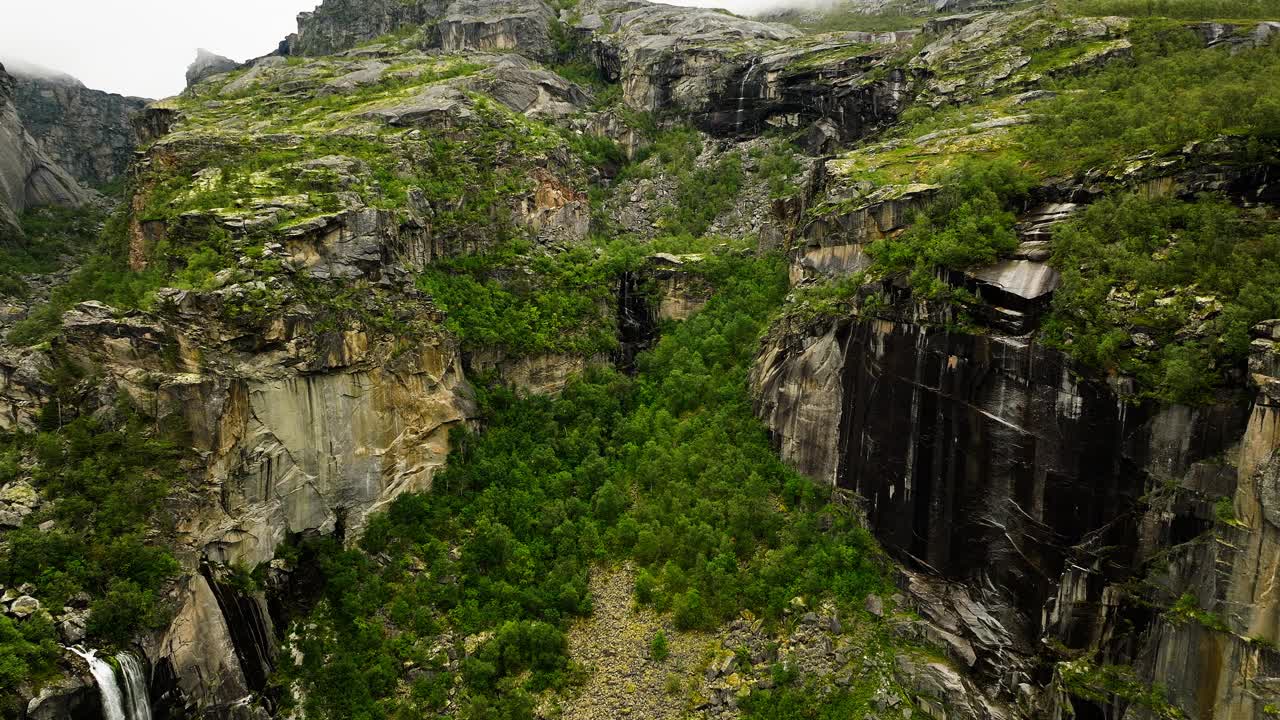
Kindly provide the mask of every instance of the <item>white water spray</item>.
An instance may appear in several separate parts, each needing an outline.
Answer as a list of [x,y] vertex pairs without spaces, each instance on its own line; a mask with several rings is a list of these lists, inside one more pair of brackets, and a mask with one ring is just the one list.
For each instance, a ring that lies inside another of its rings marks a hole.
[[152,720],[149,695],[143,665],[136,656],[128,652],[123,652],[116,656],[123,674],[129,720]]
[[735,132],[740,135],[741,133],[745,108],[747,86],[754,71],[760,60],[760,57],[755,57],[751,61],[740,82],[736,116],[735,117]]
[[97,651],[76,646],[67,648],[85,660],[89,666],[100,694],[104,720],[151,720],[152,716],[144,668],[138,658],[126,651],[116,655],[123,678],[123,684],[111,665],[97,656]]
[[112,667],[106,662],[96,656],[96,650],[86,650],[78,646],[68,648],[87,662],[100,692],[104,720],[127,720],[124,708],[124,701]]

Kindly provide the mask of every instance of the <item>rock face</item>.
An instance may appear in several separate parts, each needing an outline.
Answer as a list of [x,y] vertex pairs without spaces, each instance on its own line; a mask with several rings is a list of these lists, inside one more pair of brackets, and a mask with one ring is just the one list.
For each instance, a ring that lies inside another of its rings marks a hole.
[[27,208],[42,205],[79,206],[88,200],[88,195],[70,175],[41,150],[24,125],[16,106],[15,80],[0,65],[0,230],[17,232],[17,215]]
[[[783,45],[780,41],[797,40],[801,34],[790,26],[744,19],[713,10],[620,0],[591,0],[561,20],[543,0],[427,0],[357,3],[329,0],[312,12],[299,15],[299,31],[281,45],[291,55],[321,55],[342,52],[391,34],[408,34],[419,47],[449,51],[515,52],[544,62],[589,58],[609,81],[621,83],[624,103],[636,110],[678,114],[716,135],[756,135],[768,126],[804,127],[821,119],[830,125],[839,139],[858,137],[895,117],[906,95],[908,77],[884,64],[896,45],[909,40],[913,33],[852,33]],[[562,57],[552,41],[552,28],[564,20],[568,27],[557,30],[576,43],[575,57]]]
[[602,0],[585,5],[574,31],[592,37],[592,53],[605,76],[621,83],[624,101],[637,111],[678,112],[708,132],[719,135],[755,135],[768,126],[803,127],[820,119],[832,123],[841,139],[858,137],[895,116],[905,95],[907,78],[899,72],[873,73],[895,43],[909,39],[910,33],[846,33],[818,41],[782,43],[800,36],[791,26],[747,20],[712,10],[610,0]]
[[38,695],[30,700],[25,708],[27,720],[97,720],[103,716],[100,700],[93,680],[86,667],[78,672],[60,677],[42,688]]
[[[1181,487],[1205,497],[1230,497],[1230,523],[1220,524],[1207,533],[1213,542],[1178,546],[1167,591],[1173,597],[1192,596],[1199,607],[1223,625],[1215,628],[1196,621],[1161,618],[1155,623],[1143,658],[1152,677],[1168,684],[1181,707],[1197,709],[1203,717],[1265,717],[1280,701],[1280,690],[1273,679],[1280,674],[1280,655],[1275,646],[1280,637],[1280,607],[1269,588],[1280,572],[1276,559],[1280,541],[1280,495],[1280,364],[1280,321],[1274,320],[1256,327],[1250,366],[1257,393],[1242,432],[1234,436],[1239,444],[1227,455],[1225,468],[1211,464],[1191,468],[1181,479]],[[1180,510],[1180,518],[1197,517],[1194,508],[1162,508]],[[1159,546],[1150,540],[1145,552],[1160,552]]]
[[15,73],[16,106],[26,128],[47,155],[84,185],[93,187],[110,184],[123,176],[139,142],[130,119],[151,101],[87,89],[77,81],[50,79],[45,77]]
[[[415,347],[399,351],[359,330],[309,337],[305,318],[280,321],[258,331],[275,347],[246,352],[234,350],[236,335],[226,337],[227,345],[216,344],[218,328],[206,324],[208,310],[187,294],[173,291],[163,299],[164,317],[135,316],[117,320],[109,307],[86,303],[65,317],[67,351],[117,377],[118,387],[141,403],[181,416],[191,429],[194,448],[206,455],[207,480],[219,500],[196,507],[180,529],[208,560],[253,567],[270,560],[287,535],[311,531],[332,533],[340,523],[351,534],[362,529],[365,516],[403,492],[429,489],[433,473],[443,464],[448,448],[448,429],[472,415],[470,393],[455,345],[439,338],[421,337]],[[188,357],[176,367],[163,356],[173,347],[220,357],[212,364]],[[153,375],[145,388],[133,379],[137,368],[147,368]]]
[[161,697],[160,707],[171,717],[236,717],[236,707],[256,693],[266,692],[268,674],[274,669],[276,638],[262,593],[244,596],[220,583],[206,566],[203,572],[189,578],[179,593],[179,611],[152,651],[157,658],[151,694]]
[[283,43],[282,48],[295,55],[330,55],[394,32],[408,26],[418,26],[441,14],[446,4],[438,0],[415,0],[408,2],[401,0],[326,0],[312,12],[301,12],[298,17],[298,32]]
[[237,69],[241,65],[235,61],[202,48],[199,48],[195,59],[188,67],[186,71],[186,79],[188,87],[192,86],[209,77]]
[[507,52],[517,50],[527,56],[542,59],[553,59],[554,51],[550,38],[550,29],[556,18],[554,11],[541,0],[456,0],[451,3],[435,0],[378,0],[374,2],[353,2],[346,0],[328,0],[313,12],[299,14],[298,31],[281,45],[291,55],[325,55],[334,54],[403,30],[423,28],[422,46],[453,52],[468,50]]
[[1200,607],[1220,607],[1238,637],[1269,637],[1274,630],[1267,598],[1257,596],[1257,577],[1270,577],[1268,544],[1274,528],[1265,518],[1278,444],[1274,404],[1265,394],[1252,407],[1245,395],[1206,409],[1129,407],[1104,384],[1075,380],[1064,357],[1025,338],[982,337],[940,332],[905,321],[849,320],[793,332],[778,329],[762,351],[753,376],[760,416],[766,420],[784,457],[811,477],[858,492],[877,537],[908,564],[982,590],[953,617],[987,614],[986,623],[954,624],[950,631],[977,651],[953,648],[954,657],[999,682],[1011,696],[1019,684],[1035,682],[1027,658],[1043,638],[1072,647],[1124,653],[1112,638],[1128,622],[1155,622],[1145,654],[1152,679],[1176,690],[1180,707],[1227,708],[1253,718],[1272,659],[1269,647],[1211,633],[1198,625],[1155,620],[1121,604],[1119,587],[1140,573],[1146,560],[1208,528],[1207,511],[1172,505],[1149,510],[1142,497],[1164,482],[1176,482],[1210,497],[1232,486],[1234,473],[1224,476],[1204,462],[1238,445],[1240,482],[1234,499],[1242,524],[1215,544],[1188,549],[1166,591],[1174,598],[1188,591],[1200,594]]

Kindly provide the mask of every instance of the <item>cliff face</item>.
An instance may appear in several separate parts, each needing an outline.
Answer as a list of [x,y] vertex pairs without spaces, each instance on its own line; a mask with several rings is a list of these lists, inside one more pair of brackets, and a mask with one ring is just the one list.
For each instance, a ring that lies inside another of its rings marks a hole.
[[27,130],[17,108],[17,81],[0,66],[0,225],[15,233],[18,229],[17,217],[25,208],[42,205],[75,206],[83,204],[87,199],[85,192],[68,173],[44,152]]
[[[0,350],[0,428],[55,435],[74,414],[108,422],[135,412],[147,432],[181,436],[182,478],[157,505],[147,540],[171,551],[177,569],[155,588],[161,621],[127,639],[146,659],[157,718],[321,718],[299,687],[280,688],[276,671],[333,639],[299,620],[321,603],[324,563],[304,554],[304,541],[328,537],[366,571],[393,561],[358,545],[375,515],[406,494],[433,491],[460,431],[486,423],[474,388],[498,382],[524,395],[557,396],[574,376],[609,363],[628,374],[669,324],[696,319],[719,290],[714,266],[725,258],[784,253],[793,295],[762,343],[748,382],[756,410],[785,462],[833,490],[834,503],[811,520],[818,535],[839,518],[858,517],[895,559],[898,589],[839,610],[816,597],[787,597],[776,630],[747,612],[707,634],[725,650],[675,685],[682,701],[644,699],[656,716],[741,717],[739,706],[802,667],[804,679],[846,689],[862,675],[885,680],[857,712],[951,720],[1267,718],[1280,703],[1280,608],[1275,593],[1280,527],[1280,323],[1252,328],[1249,367],[1216,368],[1222,386],[1194,405],[1138,396],[1136,376],[1087,368],[1046,331],[1062,287],[1097,268],[1055,255],[1059,227],[1119,192],[1181,200],[1210,192],[1263,225],[1275,222],[1275,155],[1266,142],[1217,135],[1033,178],[998,220],[954,242],[1006,241],[974,261],[886,271],[883,250],[951,197],[947,169],[1008,150],[1025,167],[1025,130],[1045,121],[1057,84],[1133,60],[1141,34],[1125,17],[1076,17],[1051,6],[930,18],[913,31],[812,33],[715,11],[624,0],[584,0],[569,9],[535,0],[327,0],[271,55],[242,64],[201,52],[182,96],[151,105],[129,124],[139,100],[0,73],[0,225],[31,204],[80,204],[86,195],[61,166],[92,185],[118,180],[127,163],[132,195],[102,254],[114,283],[139,290],[68,300],[42,343]],[[439,692],[452,712],[493,635],[451,617],[474,611],[454,597],[451,611],[394,608],[395,621],[426,628],[388,666],[378,692],[400,699]],[[1193,285],[1157,299],[1121,342],[1157,351],[1150,326],[1181,315],[1178,338],[1216,347],[1210,321],[1225,315],[1218,298]],[[96,714],[89,674],[67,657],[54,684],[22,686],[25,718]],[[1188,28],[1206,46],[1241,52],[1272,43],[1273,23],[1240,28],[1200,22]],[[430,594],[459,580],[408,555],[393,580]],[[0,528],[17,528],[48,498],[5,484]],[[85,603],[73,597],[50,615],[64,644],[85,640]],[[605,628],[623,624],[635,578],[624,568],[602,615]],[[1099,305],[1137,307],[1146,289],[1132,283],[1103,296]],[[561,607],[534,622],[553,624],[583,608],[570,577]],[[1159,260],[1177,252],[1184,229],[1138,255]],[[457,562],[471,536],[430,550]],[[592,687],[617,685],[610,669],[590,669]],[[599,707],[632,707],[615,686]],[[605,492],[574,499],[585,508],[609,504]],[[687,355],[688,378],[706,370],[707,359]],[[730,324],[716,342],[750,343]],[[713,570],[740,562],[726,543]]]
[[[1129,407],[1104,384],[1073,379],[1069,360],[1029,339],[957,335],[906,321],[847,320],[770,340],[753,375],[761,415],[770,425],[784,458],[809,475],[859,494],[875,535],[909,565],[980,590],[979,603],[998,624],[963,631],[979,652],[969,663],[1013,693],[1021,683],[1036,683],[1035,663],[1027,660],[1047,638],[1071,648],[1100,647],[1122,659],[1142,646],[1142,634],[1118,630],[1147,612],[1118,602],[1120,587],[1140,575],[1148,559],[1192,538],[1212,524],[1202,504],[1147,505],[1146,496],[1171,482],[1208,497],[1232,490],[1234,474],[1208,461],[1225,453],[1255,453],[1257,413],[1268,414],[1265,403],[1251,409],[1249,394],[1205,409]],[[1210,703],[1202,694],[1223,693],[1218,683],[1187,684],[1204,673],[1240,674],[1258,662],[1200,648],[1185,668],[1156,667],[1153,679],[1181,691],[1188,705],[1216,706],[1222,717],[1251,717],[1251,704],[1223,695]],[[1173,596],[1198,585],[1196,573],[1223,573],[1221,561],[1192,555],[1180,563]],[[1248,536],[1260,543],[1268,531],[1260,523]],[[1145,650],[1163,658],[1163,638]],[[1196,629],[1163,627],[1183,639]],[[1266,454],[1275,447],[1263,439]]]
[[[987,679],[996,695],[1022,696],[1033,717],[1149,717],[1166,711],[1124,696],[1115,681],[1099,682],[1098,665],[1134,667],[1142,680],[1166,689],[1173,707],[1193,718],[1263,718],[1276,703],[1269,588],[1276,576],[1267,552],[1274,527],[1267,519],[1275,453],[1274,320],[1254,327],[1249,378],[1237,369],[1212,401],[1193,406],[1135,398],[1134,377],[1092,371],[1043,341],[1042,325],[1062,280],[1053,261],[1054,228],[1106,193],[1133,189],[1159,196],[1187,197],[1210,185],[1248,207],[1270,192],[1264,179],[1275,161],[1238,162],[1205,147],[1131,160],[1125,172],[1089,169],[1033,190],[1016,221],[1017,249],[996,264],[939,274],[939,282],[974,294],[978,302],[963,306],[914,296],[900,276],[869,282],[835,310],[818,311],[800,302],[776,324],[759,353],[751,380],[758,416],[765,421],[783,458],[809,476],[855,495],[876,535],[908,568],[903,583],[918,610],[957,637],[945,639],[949,655]],[[820,167],[813,210],[792,222],[791,279],[801,290],[876,269],[873,245],[896,239],[946,192],[894,157],[935,158],[1010,146],[1009,127],[1027,120],[990,118],[979,123],[866,146]],[[972,596],[959,603],[923,578],[961,584]],[[897,180],[878,189],[858,185],[854,168]],[[982,30],[982,22],[965,19],[961,34]],[[962,53],[949,45],[950,32],[932,46]]]
[[84,185],[94,187],[106,185],[123,177],[138,143],[131,119],[146,106],[149,100],[118,95],[90,89],[77,82],[20,74],[15,76],[15,104],[27,130],[40,146],[44,153]]

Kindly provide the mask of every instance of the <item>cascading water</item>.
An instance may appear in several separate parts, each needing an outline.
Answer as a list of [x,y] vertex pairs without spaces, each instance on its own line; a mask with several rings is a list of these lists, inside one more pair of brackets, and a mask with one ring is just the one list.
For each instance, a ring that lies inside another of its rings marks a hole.
[[99,690],[104,720],[128,720],[125,713],[124,700],[113,668],[106,662],[96,656],[96,650],[87,650],[76,646],[69,649],[85,660],[88,664]]
[[735,133],[741,134],[745,110],[746,94],[748,84],[753,73],[760,59],[757,57],[752,59],[740,82],[737,109],[735,117]]
[[88,664],[99,690],[104,720],[152,720],[151,709],[145,674],[142,664],[133,654],[126,652],[115,655],[123,676],[123,687],[111,665],[97,656],[96,651],[75,646],[68,649],[85,660]]
[[125,687],[129,720],[151,720],[152,716],[145,672],[142,663],[132,653],[124,652],[116,656],[122,672]]

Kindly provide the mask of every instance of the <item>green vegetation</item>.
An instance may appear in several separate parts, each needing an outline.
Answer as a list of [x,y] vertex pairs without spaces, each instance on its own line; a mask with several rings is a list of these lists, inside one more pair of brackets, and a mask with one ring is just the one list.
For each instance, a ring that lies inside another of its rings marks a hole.
[[855,688],[831,691],[818,683],[797,686],[793,678],[773,689],[755,692],[742,703],[745,720],[838,720],[866,717],[875,710],[872,701],[874,694],[880,689],[881,679],[870,673],[854,679]]
[[750,156],[757,161],[757,175],[768,183],[771,198],[777,199],[793,196],[801,189],[796,182],[797,175],[804,170],[804,163],[798,158],[794,147],[785,143],[772,144],[766,149],[756,148],[751,151]]
[[125,213],[120,210],[110,217],[96,237],[88,225],[83,225],[70,216],[63,218],[72,221],[68,228],[59,232],[77,240],[84,254],[80,265],[66,282],[53,288],[48,302],[34,307],[27,318],[17,324],[10,330],[7,341],[16,345],[32,345],[50,339],[61,326],[61,315],[77,303],[88,300],[98,300],[120,308],[139,308],[151,293],[162,284],[163,276],[156,267],[143,272],[131,272],[128,266],[128,242],[125,230]]
[[[97,645],[120,646],[132,640],[139,632],[155,629],[166,619],[160,605],[160,587],[180,571],[175,559],[153,533],[168,521],[162,503],[180,482],[179,455],[172,442],[154,437],[138,420],[126,417],[114,425],[85,416],[60,425],[60,414],[73,412],[73,406],[57,400],[49,404],[42,418],[43,430],[33,434],[9,434],[0,439],[0,485],[28,479],[42,497],[51,500],[26,517],[21,527],[6,531],[0,551],[0,583],[11,588],[30,582],[43,607],[57,611],[79,592],[90,595],[88,634]],[[0,690],[47,673],[58,656],[53,623],[41,612],[14,623],[0,617]],[[50,379],[67,388],[72,375]],[[53,520],[53,529],[41,530],[36,526]]]
[[[1280,139],[1280,84],[1271,81],[1280,71],[1280,44],[1251,49],[1207,48],[1183,22],[1139,19],[1126,35],[1133,45],[1132,58],[1113,60],[1097,70],[1042,81],[1055,95],[1018,109],[999,97],[969,107],[909,108],[896,135],[906,141],[872,146],[841,161],[841,171],[850,178],[897,186],[924,180],[944,188],[905,234],[868,246],[874,264],[860,281],[897,274],[907,276],[915,293],[967,307],[975,298],[949,285],[939,272],[992,262],[1016,247],[1012,213],[1020,209],[1029,188],[1048,177],[1079,174],[1094,167],[1117,171],[1141,152],[1178,153],[1198,142],[1212,141],[1210,151],[1227,163],[1270,163]],[[1235,209],[1224,200],[1207,197],[1191,202],[1116,192],[1056,231],[1052,264],[1064,274],[1049,317],[1043,323],[1045,338],[1091,369],[1137,377],[1140,395],[1195,405],[1209,401],[1225,376],[1244,363],[1252,324],[1280,313],[1280,301],[1270,289],[1280,284],[1280,237],[1264,215]],[[859,285],[846,281],[798,293],[798,313],[846,313]],[[1008,129],[973,131],[973,122],[1031,112],[1034,120]],[[841,212],[858,199],[816,207],[814,213]],[[918,147],[910,138],[941,132],[940,138]]]
[[870,32],[884,32],[916,28],[920,26],[928,19],[928,15],[888,10],[884,12],[872,13],[865,12],[865,7],[853,2],[835,5],[822,11],[804,10],[795,10],[771,13],[764,18],[770,21],[789,23],[810,33],[845,32],[853,31]]
[[1234,500],[1230,497],[1223,497],[1214,502],[1214,513],[1217,520],[1221,523],[1227,525],[1238,526],[1242,523],[1236,516],[1234,508]]
[[911,227],[901,235],[870,245],[867,251],[874,260],[874,269],[881,273],[908,273],[914,291],[931,298],[958,291],[937,278],[941,269],[961,269],[993,261],[1016,248],[1018,240],[1013,228],[1015,217],[1014,210],[1034,184],[1034,178],[1019,164],[1009,158],[998,157],[990,160],[966,160],[937,178],[942,188],[926,209],[918,213]]
[[1272,225],[1219,199],[1206,197],[1194,202],[1120,194],[1094,203],[1055,233],[1053,265],[1063,273],[1063,281],[1053,300],[1053,312],[1045,324],[1045,337],[1088,366],[1135,375],[1148,392],[1168,401],[1194,403],[1205,401],[1219,384],[1224,369],[1244,361],[1250,343],[1249,329],[1260,320],[1280,315],[1280,298],[1273,289],[1280,286],[1280,235]]
[[610,351],[616,346],[612,303],[618,275],[638,262],[639,254],[625,250],[597,255],[593,248],[580,246],[552,255],[531,252],[530,243],[512,243],[487,254],[437,262],[420,276],[418,286],[430,295],[436,307],[447,315],[446,326],[470,349],[487,348],[503,350],[514,356],[548,353],[576,353],[587,355]]
[[1274,81],[1280,70],[1280,43],[1233,52],[1223,48],[1205,48],[1193,32],[1179,25],[1155,21],[1137,23],[1131,37],[1133,44],[1133,60],[1111,62],[1095,73],[1067,77],[1049,86],[1057,96],[1030,105],[1038,120],[1017,133],[1024,155],[1049,174],[1070,173],[1097,166],[1109,166],[1142,151],[1166,152],[1179,150],[1189,142],[1225,135],[1250,137],[1254,142],[1280,141],[1280,84]]
[[675,180],[674,196],[670,205],[663,209],[658,225],[664,234],[694,238],[703,236],[714,219],[730,207],[745,181],[741,155],[735,153],[725,154],[710,165],[702,165],[697,161],[703,150],[701,135],[692,127],[681,127],[658,133],[637,159],[619,175],[618,181],[654,177],[658,171]]
[[1273,19],[1280,16],[1280,3],[1275,0],[1057,0],[1057,5],[1068,13],[1077,15],[1100,16],[1114,15],[1133,17],[1161,17],[1185,19]]
[[16,717],[19,710],[13,703],[18,699],[13,691],[24,681],[44,675],[52,668],[61,652],[57,643],[52,621],[49,617],[38,613],[24,620],[15,620],[0,614],[0,691],[6,692],[8,699],[0,699],[0,711]]
[[1180,720],[1186,717],[1182,710],[1170,703],[1166,690],[1160,686],[1151,686],[1141,681],[1132,667],[1120,665],[1100,665],[1084,658],[1057,664],[1057,675],[1064,688],[1073,696],[1096,703],[1104,704],[1119,700],[1142,708],[1150,712],[1153,717],[1163,720]]
[[662,662],[666,660],[670,652],[666,635],[663,631],[659,630],[654,636],[650,644],[650,657],[657,662]]
[[[505,388],[480,390],[485,433],[456,432],[450,466],[435,479],[431,495],[405,495],[371,521],[358,549],[343,550],[332,540],[313,541],[295,551],[324,575],[322,600],[295,626],[304,660],[281,669],[281,688],[300,681],[308,715],[316,717],[418,717],[439,708],[452,681],[430,649],[435,636],[446,628],[479,642],[462,667],[461,717],[529,717],[537,692],[571,684],[578,672],[565,658],[564,628],[571,619],[591,611],[587,574],[598,560],[630,558],[640,567],[636,599],[671,613],[680,627],[708,628],[746,609],[776,620],[794,595],[856,601],[868,592],[887,590],[883,563],[869,535],[827,501],[824,491],[786,468],[772,451],[745,394],[746,374],[759,332],[787,289],[781,258],[747,259],[730,255],[710,258],[703,268],[718,292],[703,313],[675,327],[652,352],[641,356],[636,379],[599,369],[570,384],[558,398],[520,398]],[[398,678],[405,665],[435,669],[406,688]]]
[[1231,632],[1230,627],[1224,617],[1219,614],[1202,609],[1199,605],[1197,597],[1190,591],[1180,596],[1173,606],[1166,611],[1165,617],[1175,624],[1182,624],[1193,622],[1214,631],[1227,633]]
[[85,239],[94,237],[103,219],[101,212],[94,208],[73,209],[51,206],[27,210],[21,217],[22,236],[0,244],[0,294],[25,298],[28,289],[22,275],[52,273],[60,268],[64,259],[82,254],[85,250]]

